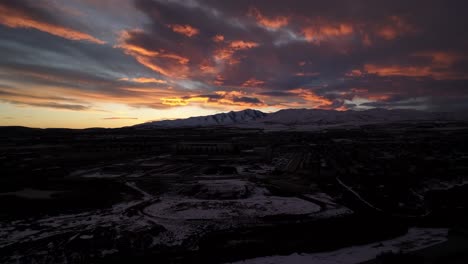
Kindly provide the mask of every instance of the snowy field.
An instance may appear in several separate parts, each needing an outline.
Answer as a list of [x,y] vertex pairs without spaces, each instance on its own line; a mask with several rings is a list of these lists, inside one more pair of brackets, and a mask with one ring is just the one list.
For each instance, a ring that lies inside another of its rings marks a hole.
[[409,252],[429,247],[443,242],[447,240],[448,233],[448,229],[442,228],[411,228],[406,235],[398,237],[394,239],[383,241],[365,245],[349,247],[334,251],[310,254],[301,254],[297,253],[287,256],[274,256],[255,258],[234,263],[236,264],[322,264],[352,264],[359,263],[373,259],[380,254],[386,252]]
[[182,200],[178,198],[163,198],[162,202],[154,204],[144,210],[145,212],[152,216],[170,219],[183,219],[188,220],[207,219],[205,220],[244,217],[262,217],[276,215],[306,215],[319,211],[320,207],[307,201],[296,198],[272,197],[254,197],[240,200],[226,200],[222,201],[191,199]]
[[252,218],[276,215],[306,215],[318,212],[321,208],[320,206],[311,202],[295,197],[286,197],[270,196],[268,191],[263,188],[257,187],[247,181],[239,180],[212,180],[210,181],[199,181],[197,191],[193,196],[201,198],[186,198],[178,196],[172,196],[161,197],[161,201],[150,206],[145,209],[145,213],[158,218],[186,220],[209,219],[213,220],[235,218]]
[[[188,183],[182,191],[166,193],[162,196],[155,196],[142,189],[135,182],[126,182],[127,186],[141,194],[141,198],[135,201],[119,203],[110,208],[74,214],[65,214],[57,216],[48,216],[38,219],[25,219],[7,223],[0,223],[0,249],[12,248],[25,246],[29,243],[39,243],[43,241],[55,241],[61,245],[77,244],[90,242],[104,239],[105,244],[93,250],[103,255],[115,253],[116,247],[114,240],[123,238],[127,233],[138,234],[134,239],[145,236],[149,236],[148,249],[163,247],[180,246],[187,242],[213,232],[245,227],[254,227],[263,221],[262,217],[275,216],[299,216],[315,218],[321,218],[336,217],[342,215],[352,214],[352,211],[335,203],[331,197],[323,193],[317,193],[299,197],[283,197],[273,195],[265,188],[243,179],[216,179],[208,180],[204,179]],[[47,256],[47,251],[36,252],[38,256]],[[12,255],[9,260],[12,261],[21,255]],[[157,228],[157,233],[151,233]]]

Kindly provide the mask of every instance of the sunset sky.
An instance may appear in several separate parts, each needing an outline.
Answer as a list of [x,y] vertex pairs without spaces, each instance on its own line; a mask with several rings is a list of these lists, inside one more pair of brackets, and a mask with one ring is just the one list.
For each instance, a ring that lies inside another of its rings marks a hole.
[[251,108],[269,112],[285,108],[309,108],[355,110],[377,107],[390,108],[408,108],[435,111],[449,111],[468,110],[468,1],[460,0],[288,0],[231,0],[0,0],[0,125],[19,125],[35,127],[119,127],[154,120],[178,118]]

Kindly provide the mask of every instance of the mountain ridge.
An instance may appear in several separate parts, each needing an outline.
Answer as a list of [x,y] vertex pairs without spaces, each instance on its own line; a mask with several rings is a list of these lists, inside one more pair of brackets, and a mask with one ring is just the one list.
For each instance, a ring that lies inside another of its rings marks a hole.
[[303,109],[284,109],[271,113],[265,113],[258,110],[248,109],[240,111],[233,111],[211,115],[203,116],[199,116],[183,119],[156,121],[140,124],[135,126],[142,128],[177,128],[221,126],[226,127],[256,128],[279,127],[303,126],[312,128],[317,127],[341,125],[353,125],[392,122],[418,121],[468,120],[468,116],[456,113],[442,112],[428,112],[416,110],[402,109],[391,110],[380,108],[358,111],[354,110],[340,111],[335,110],[313,109],[301,108]]
[[265,117],[267,114],[257,110],[249,109],[239,111],[232,111],[225,113],[220,113],[212,115],[191,117],[183,119],[167,120],[148,122],[136,126],[146,126],[165,127],[169,128],[180,127],[190,127],[213,126],[218,126],[239,124],[240,123],[258,119]]

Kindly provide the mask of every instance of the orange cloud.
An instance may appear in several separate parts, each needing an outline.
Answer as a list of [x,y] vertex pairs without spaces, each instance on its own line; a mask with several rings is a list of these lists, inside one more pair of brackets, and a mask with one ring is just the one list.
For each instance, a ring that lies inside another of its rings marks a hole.
[[[226,59],[226,61],[231,59],[234,53],[234,50],[227,48],[223,48],[215,50],[213,55],[216,60],[225,61]],[[233,64],[235,63],[230,63]],[[237,60],[236,62],[238,62]]]
[[241,50],[254,48],[259,46],[259,44],[255,42],[239,40],[234,40],[236,41],[232,41],[229,46],[233,49],[236,50]]
[[156,83],[163,84],[168,83],[164,80],[156,79],[154,78],[141,77],[137,78],[124,78],[118,79],[124,81],[129,81],[137,83]]
[[390,76],[417,77],[423,77],[432,78],[438,80],[464,79],[468,79],[468,75],[461,73],[452,72],[444,70],[440,70],[436,69],[431,66],[399,66],[397,65],[383,66],[371,64],[366,64],[364,68],[369,73],[378,75],[386,77]]
[[254,8],[250,8],[248,15],[254,17],[259,25],[263,26],[270,29],[278,29],[285,26],[289,24],[289,18],[285,16],[278,16],[273,18],[269,18],[263,15],[258,9]]
[[30,28],[34,29],[67,39],[74,40],[82,40],[92,42],[98,44],[104,44],[105,42],[94,37],[90,35],[73,29],[36,20],[28,15],[24,13],[14,9],[4,6],[3,7],[0,2],[0,24],[4,24],[2,25],[13,28]]
[[212,64],[209,60],[204,60],[199,66],[200,71],[205,74],[216,74],[218,71],[218,69],[214,66]]
[[139,78],[135,78],[131,80],[138,83],[158,83],[163,84],[168,83],[164,80],[157,79],[153,78],[149,78],[141,77]]
[[389,95],[384,95],[386,94],[381,95],[373,94],[374,95],[369,95],[365,97],[368,99],[374,101],[384,101],[389,99],[392,97]]
[[115,46],[122,49],[128,54],[135,53],[141,55],[150,57],[154,57],[158,55],[160,53],[158,52],[145,49],[145,48],[130,44],[122,43],[122,44]]
[[328,109],[332,108],[333,102],[333,101],[329,99],[322,96],[318,95],[312,91],[302,88],[298,88],[296,89],[290,91],[290,92],[303,99],[308,103],[312,103],[314,108],[327,109]]
[[223,42],[225,38],[223,35],[217,34],[219,35],[216,35],[212,38],[214,42],[220,43],[218,42]]
[[246,81],[241,85],[244,87],[260,87],[264,85],[265,83],[264,81],[258,80],[255,78],[250,78],[250,79]]
[[[132,37],[132,34],[139,34],[143,32],[139,29],[121,32],[119,38],[119,44],[114,47],[123,49],[125,53],[132,56],[141,64],[154,71],[169,77],[186,78],[190,71],[187,65],[190,61],[190,59],[174,53],[168,52],[162,49],[157,51],[152,50],[132,44],[128,44]],[[176,61],[177,63],[168,62],[167,60]]]
[[211,98],[200,96],[188,96],[183,98],[179,97],[165,98],[161,98],[161,101],[163,105],[172,106],[170,107],[179,106],[185,106],[190,104],[191,103],[207,104],[210,99]]
[[186,64],[191,60],[187,58],[173,53],[162,53],[158,56],[162,58],[167,58],[172,59],[177,61],[181,64],[185,65]]
[[326,36],[339,36],[351,34],[354,31],[352,26],[348,24],[341,24],[338,26],[325,26],[321,28],[321,33]]
[[179,98],[161,98],[161,101],[163,105],[174,106],[184,106],[188,105],[188,102],[186,100]]
[[216,77],[216,78],[213,82],[213,84],[219,86],[223,85],[225,80],[222,76],[218,74]]
[[248,97],[246,93],[239,91],[216,91],[213,95],[209,96],[190,95],[182,97],[178,96],[169,97],[161,98],[162,104],[170,107],[185,106],[192,104],[201,104],[205,106],[216,108],[224,108],[227,104],[231,107],[238,108],[243,109],[241,108],[256,106],[262,106],[265,104],[255,98]]
[[160,53],[159,52],[153,51],[148,50],[142,47],[137,46],[130,44],[123,44],[116,46],[125,50],[127,54],[133,52],[131,53],[136,53],[145,56],[156,56]]
[[139,63],[156,72],[163,74],[163,75],[171,77],[172,75],[170,72],[156,64],[151,61],[151,58],[147,57],[140,56],[136,56],[135,58]]
[[392,98],[395,94],[390,92],[385,93],[381,94],[377,93],[370,93],[368,89],[362,88],[352,88],[347,92],[343,92],[339,95],[350,97],[352,97],[354,101],[354,99],[365,99],[371,101],[386,101]]
[[[93,106],[103,103],[123,104],[135,107],[146,107],[159,109],[190,104],[200,104],[212,107],[216,107],[225,109],[224,105],[215,101],[209,102],[210,98],[197,96],[186,96],[186,90],[179,89],[168,86],[157,85],[148,87],[139,84],[152,83],[164,84],[162,80],[144,77],[139,78],[123,78],[120,80],[128,82],[109,90],[103,91],[102,89],[90,90],[79,90],[74,87],[45,85],[35,84],[33,87],[25,86],[21,84],[16,85],[12,88],[8,87],[4,88],[0,87],[0,101],[14,104],[22,106],[45,107],[61,110],[82,111],[98,111]],[[56,78],[45,74],[38,74],[37,78],[49,79]],[[93,85],[101,85],[98,83],[93,83]]]
[[398,31],[394,28],[390,26],[383,26],[377,33],[377,35],[387,40],[391,40],[395,39],[398,35]]
[[124,87],[110,93],[83,91],[58,87],[52,88],[48,88],[48,94],[66,95],[69,97],[76,98],[85,102],[94,103],[99,103],[103,102],[106,103],[111,102],[115,104],[123,104],[135,107],[145,107],[161,109],[162,108],[168,108],[170,104],[164,104],[162,100],[164,98],[176,98],[182,93],[180,90],[172,89],[169,87],[155,87],[147,88],[130,86],[128,87]]
[[172,29],[175,32],[184,35],[188,37],[191,37],[196,35],[199,34],[199,29],[193,27],[189,25],[182,25],[176,24],[172,24],[167,26]]
[[381,76],[393,76],[416,77],[423,77],[432,78],[438,80],[468,79],[468,75],[463,72],[459,72],[451,70],[450,67],[453,63],[462,58],[456,55],[447,53],[421,53],[414,56],[423,56],[432,58],[432,63],[425,66],[410,66],[388,65],[383,65],[367,64],[364,66],[364,70],[369,73]]
[[352,70],[349,72],[345,74],[345,76],[350,77],[360,77],[364,74],[363,73],[362,71],[358,69],[353,69],[355,70]]
[[364,67],[365,71],[371,74],[376,74],[380,76],[394,76],[417,77],[428,77],[432,75],[431,67],[427,66],[400,66],[396,65],[386,66],[381,66],[373,64],[366,64]]
[[388,23],[378,28],[376,34],[382,38],[386,40],[393,40],[400,36],[405,35],[403,34],[411,33],[416,31],[414,27],[408,23],[402,17],[396,16],[390,16],[388,19]]
[[452,66],[455,62],[465,59],[465,56],[452,52],[435,51],[431,52],[420,52],[413,54],[413,56],[420,57],[426,57],[431,59],[433,64],[436,66],[443,67],[448,67]]
[[238,40],[234,40],[234,41],[229,42],[227,46],[218,49],[214,51],[214,58],[219,61],[225,61],[229,64],[235,64],[239,63],[239,59],[233,58],[234,53],[237,51],[251,49],[259,46],[259,44],[255,42],[249,41]]
[[373,43],[369,35],[370,34],[364,33],[362,39],[362,44],[363,42],[364,46],[369,47],[373,45]]
[[303,28],[302,32],[306,40],[317,45],[321,42],[328,39],[337,37],[341,37],[349,35],[353,33],[354,29],[352,25],[344,23],[337,25],[327,25],[316,27],[318,26],[311,26]]
[[139,29],[134,29],[132,30],[124,30],[119,33],[118,42],[118,44],[114,46],[116,47],[114,48],[120,48],[124,50],[126,54],[137,54],[151,57],[159,55],[159,51],[150,50],[136,45],[130,44],[127,42],[132,38],[132,34],[144,34],[143,30]]

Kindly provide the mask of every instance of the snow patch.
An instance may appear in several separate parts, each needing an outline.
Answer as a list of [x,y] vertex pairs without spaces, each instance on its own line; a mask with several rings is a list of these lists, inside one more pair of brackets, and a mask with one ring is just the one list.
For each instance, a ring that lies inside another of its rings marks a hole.
[[311,254],[301,254],[297,253],[287,256],[274,256],[255,258],[234,263],[236,264],[304,264],[350,264],[359,263],[373,259],[380,254],[386,252],[410,252],[429,247],[443,242],[447,240],[448,233],[448,229],[442,228],[411,228],[406,235],[393,239],[365,245],[345,248],[334,251]]

